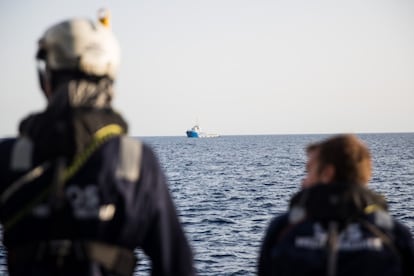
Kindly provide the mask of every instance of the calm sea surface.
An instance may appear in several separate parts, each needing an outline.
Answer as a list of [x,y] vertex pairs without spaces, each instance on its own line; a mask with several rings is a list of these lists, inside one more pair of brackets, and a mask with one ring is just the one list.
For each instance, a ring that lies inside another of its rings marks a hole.
[[[176,204],[183,225],[194,252],[195,265],[199,275],[255,275],[259,247],[266,228],[271,218],[286,211],[288,201],[291,195],[298,191],[304,172],[306,157],[303,151],[307,144],[328,137],[325,135],[266,135],[262,136],[225,136],[217,138],[191,139],[184,137],[146,137],[141,139],[151,145],[157,154],[169,181],[169,187]],[[370,147],[374,162],[373,178],[370,184],[371,188],[385,195],[389,203],[391,213],[406,224],[414,234],[414,133],[408,134],[363,134],[359,135]],[[142,253],[138,252],[140,260],[137,275],[149,275],[149,261]],[[4,249],[0,247],[0,273],[5,273]]]

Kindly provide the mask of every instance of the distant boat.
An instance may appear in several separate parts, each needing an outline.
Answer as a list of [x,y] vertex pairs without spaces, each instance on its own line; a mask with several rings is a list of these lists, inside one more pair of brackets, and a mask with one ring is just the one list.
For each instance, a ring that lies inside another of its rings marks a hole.
[[216,134],[211,134],[203,132],[201,130],[199,126],[200,125],[194,125],[192,128],[186,131],[186,134],[188,138],[208,138],[217,137],[220,135]]

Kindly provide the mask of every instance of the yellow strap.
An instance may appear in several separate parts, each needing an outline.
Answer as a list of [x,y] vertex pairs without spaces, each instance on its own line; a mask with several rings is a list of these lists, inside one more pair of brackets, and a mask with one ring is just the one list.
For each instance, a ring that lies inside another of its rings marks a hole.
[[380,210],[384,209],[380,207],[380,206],[376,204],[372,204],[367,206],[364,208],[364,213],[366,214],[370,214],[375,212],[379,210]]
[[124,133],[124,131],[122,127],[116,124],[111,124],[101,128],[101,129],[95,132],[94,137],[95,141],[96,140],[104,139],[106,136],[111,135],[119,135],[123,133]]

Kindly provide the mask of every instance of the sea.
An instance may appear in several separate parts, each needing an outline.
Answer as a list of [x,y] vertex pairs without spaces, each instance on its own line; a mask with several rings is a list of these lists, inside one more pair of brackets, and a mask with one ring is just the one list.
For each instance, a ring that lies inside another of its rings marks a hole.
[[[328,133],[318,135],[260,135],[222,136],[214,138],[158,137],[140,137],[139,139],[152,146],[168,179],[168,186],[185,232],[194,254],[194,264],[198,275],[212,276],[221,275],[256,275],[259,250],[266,228],[272,218],[286,211],[289,198],[300,189],[300,184],[305,174],[305,166],[306,158],[305,149],[308,144],[329,137]],[[388,201],[391,214],[405,224],[414,234],[414,133],[382,133],[380,134],[357,134],[370,148],[373,159],[373,175],[369,186],[374,190],[384,195]],[[135,275],[150,275],[150,261],[141,250],[137,250],[139,261]],[[7,275],[5,264],[5,249],[0,246],[0,273]]]

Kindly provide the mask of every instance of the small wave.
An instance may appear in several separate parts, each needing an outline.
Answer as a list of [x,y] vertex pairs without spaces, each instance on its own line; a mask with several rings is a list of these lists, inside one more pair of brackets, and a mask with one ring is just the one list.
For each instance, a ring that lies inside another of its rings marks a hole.
[[223,253],[221,254],[211,254],[210,257],[219,259],[222,258],[236,257],[236,255],[234,254],[227,253]]
[[209,219],[204,219],[200,222],[202,223],[213,224],[234,224],[236,223],[232,220],[225,218],[211,218],[213,219],[207,218]]

